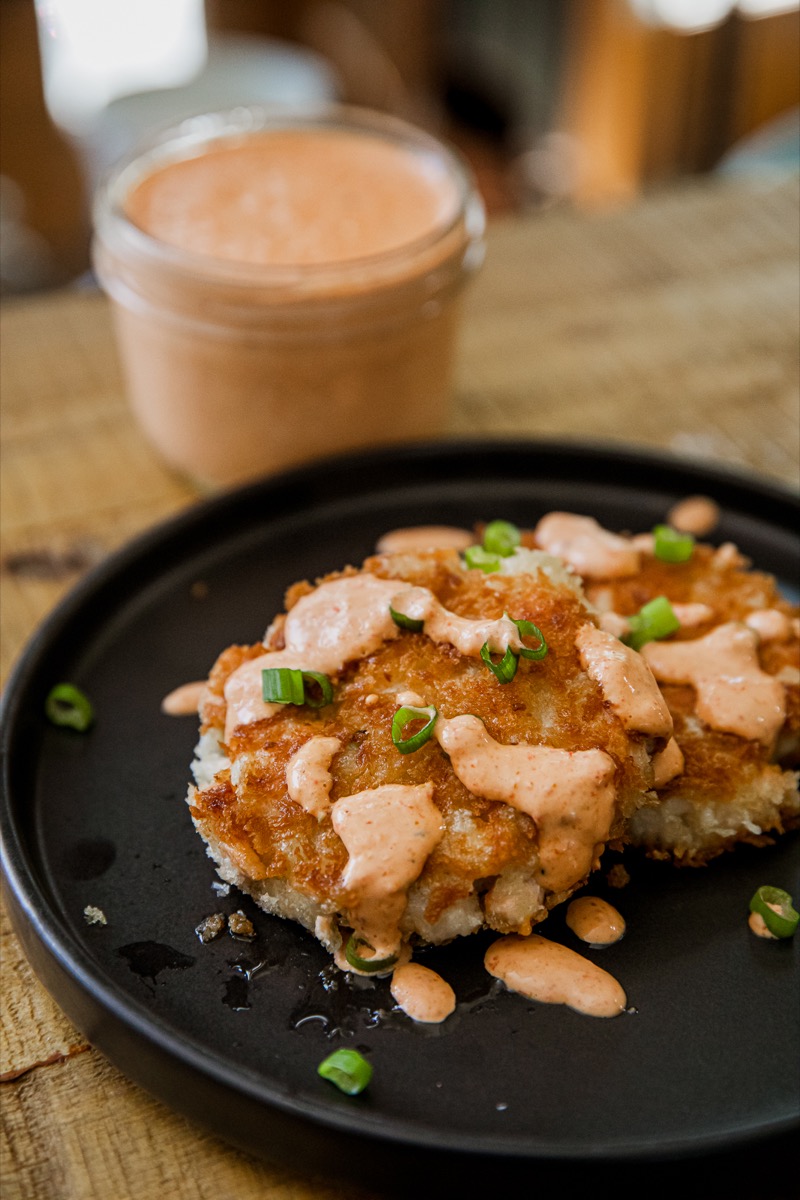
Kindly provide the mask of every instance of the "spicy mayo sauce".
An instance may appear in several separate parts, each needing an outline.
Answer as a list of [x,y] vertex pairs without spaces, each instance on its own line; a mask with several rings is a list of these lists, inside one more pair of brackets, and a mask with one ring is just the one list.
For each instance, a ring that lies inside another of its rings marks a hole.
[[461,161],[433,137],[401,121],[361,110],[331,107],[304,118],[244,109],[189,119],[119,167],[97,198],[93,260],[97,276],[110,297],[132,406],[146,433],[167,461],[205,487],[227,485],[334,451],[440,434],[447,418],[461,287],[481,262],[484,219],[481,199]]
[[533,934],[526,938],[511,935],[494,943],[486,953],[484,962],[488,972],[503,982],[509,989],[534,1000],[546,1003],[560,1003],[587,1015],[612,1018],[625,1010],[627,1000],[623,988],[610,974],[567,947]]
[[624,918],[611,904],[597,897],[584,896],[570,902],[566,916],[566,923],[579,939],[591,945],[599,946],[612,944],[621,939],[625,932],[626,926]]
[[448,171],[432,159],[421,160],[404,147],[340,129],[278,129],[229,144],[208,147],[202,155],[168,163],[144,179],[125,199],[126,214],[135,225],[160,241],[188,252],[216,259],[269,265],[330,264],[385,254],[422,237],[454,218],[460,204],[457,188]]
[[455,994],[449,984],[436,972],[419,964],[411,962],[397,967],[393,973],[390,987],[391,993],[397,1004],[411,1019],[423,1023],[440,1023],[455,1010],[456,1002]]

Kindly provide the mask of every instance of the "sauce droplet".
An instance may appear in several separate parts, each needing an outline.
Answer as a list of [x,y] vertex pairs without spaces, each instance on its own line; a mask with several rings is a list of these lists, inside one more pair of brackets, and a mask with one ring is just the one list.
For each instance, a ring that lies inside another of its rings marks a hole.
[[590,945],[601,946],[613,944],[622,938],[626,929],[624,918],[611,904],[597,897],[585,896],[573,900],[568,907],[565,922],[578,938]]
[[390,987],[391,993],[400,1008],[413,1020],[424,1023],[440,1023],[455,1010],[456,1003],[455,994],[449,984],[437,972],[414,962],[399,966],[393,974]]
[[488,972],[503,982],[509,989],[534,1000],[546,1003],[560,1003],[586,1015],[612,1018],[626,1009],[626,995],[620,984],[608,973],[567,947],[533,934],[526,938],[515,936],[504,937],[491,945],[485,956],[485,965]]
[[685,498],[673,506],[669,511],[667,518],[669,524],[678,531],[696,536],[704,536],[710,533],[718,524],[720,517],[720,510],[718,505],[708,497],[701,495],[694,495]]
[[184,684],[176,688],[165,696],[161,703],[161,712],[167,715],[174,716],[192,715],[197,713],[207,685],[203,680]]

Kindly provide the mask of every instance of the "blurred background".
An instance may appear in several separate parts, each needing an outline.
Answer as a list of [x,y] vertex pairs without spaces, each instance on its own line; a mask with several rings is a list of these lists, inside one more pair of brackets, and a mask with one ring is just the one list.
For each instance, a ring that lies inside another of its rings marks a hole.
[[97,0],[0,0],[0,285],[3,297],[89,281],[90,197],[100,176],[153,128],[205,109],[259,103],[293,106],[332,98],[398,114],[453,141],[473,165],[490,216],[557,205],[593,207],[624,204],[646,190],[705,172],[795,173],[800,165],[800,0],[405,0]]

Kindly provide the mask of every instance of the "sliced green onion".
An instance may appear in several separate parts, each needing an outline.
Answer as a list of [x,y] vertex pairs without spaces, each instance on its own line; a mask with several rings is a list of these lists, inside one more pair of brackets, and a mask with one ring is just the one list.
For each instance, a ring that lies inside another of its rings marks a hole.
[[54,725],[72,728],[80,732],[85,732],[92,725],[94,718],[93,706],[85,694],[74,685],[67,683],[59,683],[52,688],[45,700],[45,715]]
[[381,959],[365,958],[357,953],[360,946],[374,951],[374,947],[364,940],[353,935],[348,940],[345,949],[345,956],[349,964],[360,971],[374,973],[391,969],[398,962],[398,955],[391,955]]
[[630,631],[623,639],[632,649],[639,651],[647,642],[663,639],[680,629],[680,623],[667,597],[659,596],[646,604],[635,614],[629,618]]
[[270,668],[262,670],[262,697],[264,702],[302,705],[304,698],[304,690],[301,670],[286,668]]
[[[311,671],[302,671],[302,678],[304,689],[305,703],[311,708],[319,708],[331,703],[333,699],[333,689],[329,679],[326,675]],[[319,687],[320,695],[317,699],[306,685],[309,681]]]
[[465,561],[468,568],[473,569],[480,569],[486,573],[490,573],[499,570],[500,564],[500,560],[497,554],[490,554],[483,546],[476,545],[468,547],[465,551]]
[[510,556],[521,541],[520,529],[508,521],[494,520],[487,525],[484,532],[483,547],[487,552],[504,557]]
[[678,563],[687,561],[691,557],[694,546],[694,537],[690,534],[681,533],[668,525],[658,525],[653,528],[655,556],[660,560],[671,563]]
[[367,1087],[371,1079],[373,1071],[371,1064],[355,1049],[340,1048],[325,1058],[318,1068],[318,1074],[333,1084],[347,1095],[357,1095]]
[[[438,716],[437,710],[433,705],[422,708],[410,706],[401,707],[395,713],[392,721],[391,732],[392,742],[401,753],[406,754],[416,751],[430,739]],[[426,723],[418,732],[407,738],[402,737],[407,726],[424,719]]]
[[542,660],[548,652],[548,647],[542,632],[534,623],[524,620],[517,620],[510,618],[517,629],[521,638],[528,637],[535,637],[539,642],[539,646],[533,649],[523,646],[518,652],[522,657],[532,660]]
[[[300,706],[305,704],[316,709],[332,702],[333,696],[332,686],[327,676],[316,672],[287,668],[268,668],[262,670],[262,697],[265,703],[291,704]],[[318,686],[321,693],[320,697],[313,696],[306,688],[306,680]]]
[[770,886],[762,886],[756,891],[749,904],[750,911],[759,914],[770,932],[778,938],[787,938],[794,934],[800,920],[800,916],[793,906],[791,896],[782,889]]
[[509,646],[499,663],[495,663],[492,659],[489,645],[487,641],[481,648],[480,656],[501,684],[511,682],[516,674],[519,656]]
[[397,611],[390,605],[390,613],[392,618],[399,627],[405,630],[413,632],[421,632],[424,623],[423,620],[418,620],[408,617],[404,614]]

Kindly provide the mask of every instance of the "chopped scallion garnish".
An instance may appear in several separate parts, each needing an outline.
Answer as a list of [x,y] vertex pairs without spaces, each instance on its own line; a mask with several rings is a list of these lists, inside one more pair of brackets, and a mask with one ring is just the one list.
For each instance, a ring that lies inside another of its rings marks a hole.
[[[262,699],[267,703],[302,705],[317,708],[333,702],[333,689],[329,679],[326,675],[317,672],[288,668],[267,668],[262,671]],[[319,695],[315,692],[314,687],[319,688]]]
[[631,648],[638,651],[648,642],[662,639],[669,636],[680,628],[680,623],[667,597],[659,596],[646,604],[635,614],[629,618],[629,632],[623,639]]
[[540,660],[544,658],[549,650],[542,632],[534,623],[524,620],[517,620],[510,618],[517,629],[521,638],[528,637],[535,637],[540,644],[535,648],[521,647],[518,652],[523,657],[530,660]]
[[372,1077],[372,1066],[356,1049],[340,1048],[325,1058],[318,1068],[319,1075],[333,1084],[347,1095],[357,1095],[367,1087]]
[[488,641],[481,647],[480,656],[501,684],[509,683],[514,679],[517,669],[519,656],[508,646],[501,660],[497,663],[492,660],[490,647]]
[[345,951],[345,956],[349,964],[359,971],[373,973],[390,970],[398,961],[398,955],[391,955],[380,959],[363,957],[357,952],[361,946],[374,951],[374,947],[362,939],[352,935],[346,944]]
[[93,707],[87,696],[77,687],[68,683],[60,683],[52,688],[45,700],[45,715],[55,725],[74,729],[80,732],[86,732],[95,719]]
[[671,563],[681,563],[690,559],[694,548],[694,537],[690,534],[682,533],[667,525],[658,525],[653,528],[654,544],[654,554],[660,560]]
[[498,571],[500,566],[500,559],[498,555],[490,553],[482,546],[475,545],[467,548],[465,552],[465,560],[466,564],[469,569],[479,569],[487,573]]
[[[304,688],[305,703],[310,707],[315,708],[323,707],[333,701],[333,690],[329,678],[321,673],[310,671],[302,671],[302,677]],[[319,689],[318,696],[314,691],[309,689],[309,684],[316,685]]]
[[496,520],[489,523],[484,530],[483,547],[488,553],[505,557],[510,556],[521,542],[520,530],[510,522],[502,520]]
[[390,613],[395,623],[402,629],[412,632],[420,632],[423,628],[423,620],[413,619],[396,610],[390,605]]
[[791,895],[782,889],[770,886],[761,886],[750,900],[750,910],[760,915],[768,929],[775,937],[782,938],[791,937],[795,932],[800,921],[800,916],[793,906]]
[[[396,711],[392,720],[391,733],[393,744],[401,753],[406,754],[416,751],[429,740],[433,732],[438,715],[437,709],[433,705],[422,708],[411,706],[403,706]],[[418,731],[405,739],[403,735],[407,727],[420,721],[426,722]]]

